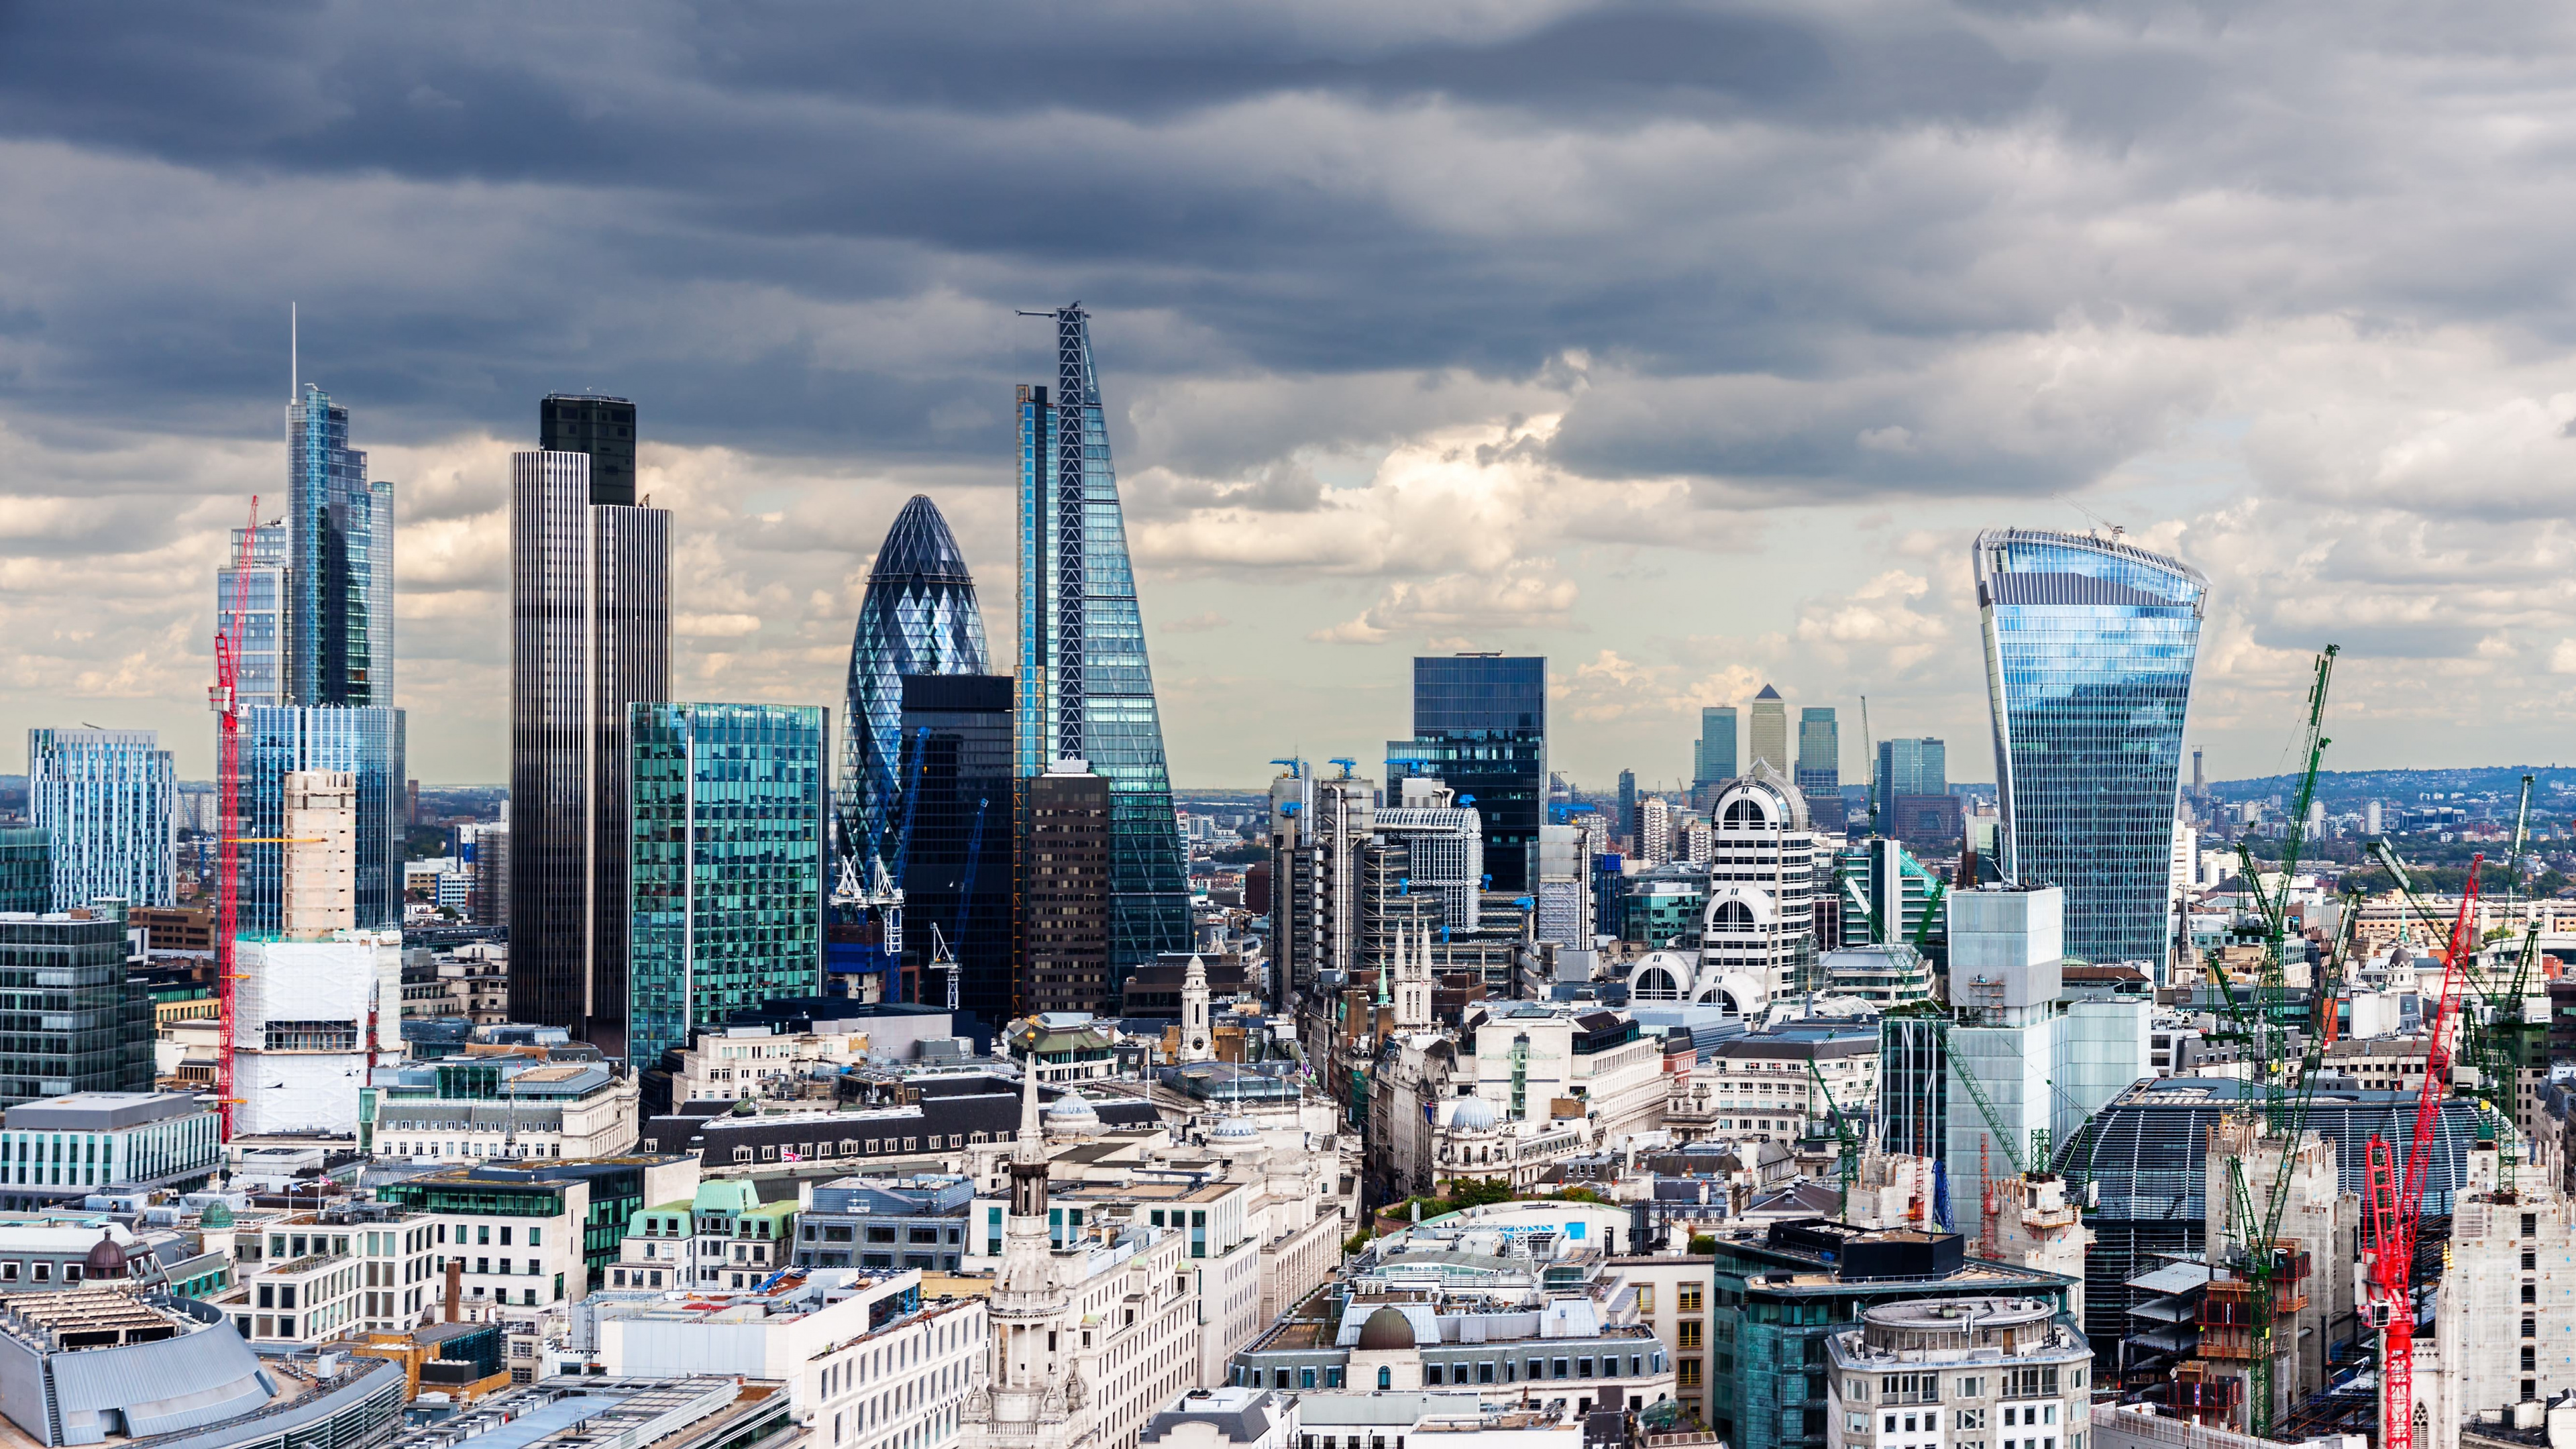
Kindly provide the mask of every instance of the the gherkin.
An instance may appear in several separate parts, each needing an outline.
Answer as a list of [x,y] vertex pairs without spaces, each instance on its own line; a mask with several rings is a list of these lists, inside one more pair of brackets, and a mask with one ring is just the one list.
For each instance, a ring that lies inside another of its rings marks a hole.
[[985,634],[969,570],[946,522],[928,496],[914,495],[902,509],[877,554],[860,607],[849,668],[836,810],[841,851],[866,872],[872,856],[893,867],[902,800],[900,732],[904,675],[989,673]]

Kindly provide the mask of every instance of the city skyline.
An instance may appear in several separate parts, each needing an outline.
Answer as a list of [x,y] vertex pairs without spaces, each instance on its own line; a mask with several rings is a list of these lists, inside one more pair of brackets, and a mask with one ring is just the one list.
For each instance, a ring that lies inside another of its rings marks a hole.
[[[23,645],[0,730],[82,720],[161,731],[188,779],[207,776],[205,580],[254,493],[271,517],[288,303],[301,306],[303,374],[362,417],[370,476],[396,480],[400,693],[424,781],[503,779],[508,464],[530,396],[597,387],[656,410],[635,486],[692,519],[694,553],[676,560],[678,694],[827,705],[873,545],[904,498],[929,492],[987,578],[1012,555],[1010,383],[1041,372],[1044,344],[1012,310],[1081,297],[1121,359],[1108,439],[1118,456],[1176,784],[1257,782],[1267,757],[1358,748],[1403,732],[1406,657],[1463,646],[1550,658],[1560,766],[1583,782],[1684,776],[1696,706],[1742,701],[1747,678],[1903,733],[1972,739],[1984,712],[1964,545],[1984,526],[2087,527],[2086,509],[2215,580],[2195,738],[2218,779],[2270,772],[2294,726],[2304,662],[2331,631],[2345,647],[2339,765],[2545,760],[2576,675],[2556,479],[2576,344],[2558,340],[2546,266],[2570,224],[2510,198],[2554,194],[2561,151],[2501,139],[2561,128],[2546,86],[2499,90],[2448,25],[2397,62],[2295,6],[2255,7],[2227,34],[2075,36],[2037,16],[1905,3],[1903,24],[1773,16],[1782,44],[1836,61],[1757,95],[1720,64],[1661,80],[1660,57],[1731,54],[1732,18],[1555,7],[1449,16],[1192,17],[1146,46],[1140,19],[888,33],[884,17],[846,14],[717,67],[650,13],[590,17],[637,58],[613,71],[567,56],[532,17],[496,17],[489,47],[352,11],[281,30],[211,31],[182,71],[91,14],[29,19],[27,104],[0,116],[0,170],[22,196],[0,271],[29,360],[0,382],[15,528],[0,621]],[[2347,86],[2373,95],[2367,129],[2281,135],[2281,72],[2320,115]],[[946,57],[999,44],[1026,83],[920,87]],[[1895,91],[1852,80],[1895,62],[1898,33],[1957,42]],[[320,74],[368,105],[303,107],[282,74]],[[1068,53],[1143,66],[1124,85],[1028,57]],[[817,91],[797,77],[807,53],[874,56]],[[2190,79],[2143,89],[2086,79],[2170,64]],[[558,146],[496,146],[483,105]],[[2535,74],[2576,67],[2564,38],[2524,46]],[[2418,258],[2480,254],[2474,285]]]

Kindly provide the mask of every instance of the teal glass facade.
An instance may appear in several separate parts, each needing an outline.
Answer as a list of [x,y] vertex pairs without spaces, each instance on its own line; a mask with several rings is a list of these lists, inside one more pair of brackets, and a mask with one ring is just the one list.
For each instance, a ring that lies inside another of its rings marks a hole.
[[[0,996],[7,1004],[0,1040],[0,1108],[78,1092],[149,1092],[153,1084],[153,1010],[150,992],[128,981],[128,946],[123,908],[100,902],[85,921],[58,915],[0,920]],[[0,1181],[30,1182],[31,1165],[22,1160],[0,1163]]]
[[173,810],[177,793],[171,753],[158,746],[157,731],[85,728],[32,728],[28,734],[30,824],[47,834],[53,909],[68,909],[110,896],[137,906],[166,906],[175,903]]
[[2169,930],[2170,870],[2183,735],[2209,580],[2177,560],[2090,535],[2014,529],[1981,533],[1973,559],[1983,629],[2002,821],[2002,868],[2008,879],[2066,889],[2066,954],[2093,962],[2162,961]]
[[0,827],[0,912],[44,912],[53,908],[51,897],[51,849],[47,832],[31,827]]
[[836,811],[839,852],[858,862],[863,880],[872,857],[897,870],[904,781],[897,767],[906,758],[899,737],[906,675],[982,675],[989,672],[987,642],[971,575],[945,519],[927,496],[915,495],[902,509],[877,553],[861,603],[849,663]]
[[630,807],[628,1058],[642,1070],[657,1066],[666,1050],[686,1046],[691,1029],[726,1023],[735,1011],[779,997],[811,995],[818,991],[825,882],[828,712],[815,706],[637,702],[628,707]]
[[[1466,654],[1413,659],[1413,739],[1387,743],[1387,791],[1394,797],[1403,778],[1438,778],[1459,794],[1458,804],[1478,810],[1483,826],[1484,862],[1492,890],[1518,893],[1532,889],[1536,878],[1535,857],[1546,797],[1546,662],[1543,657]],[[1633,790],[1623,798],[1619,831],[1635,831]]]
[[1041,776],[1056,759],[1082,759],[1112,783],[1110,979],[1191,944],[1191,907],[1145,640],[1084,310],[1075,306],[1056,310],[1057,380],[1056,388],[1022,387],[1017,400],[1020,426],[1015,774],[1023,779]]

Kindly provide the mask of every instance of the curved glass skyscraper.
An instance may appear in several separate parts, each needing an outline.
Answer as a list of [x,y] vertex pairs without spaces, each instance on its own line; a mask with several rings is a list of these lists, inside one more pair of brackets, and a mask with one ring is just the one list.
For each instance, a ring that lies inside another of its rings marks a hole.
[[1017,395],[1020,424],[1016,774],[1023,779],[1045,776],[1056,760],[1083,760],[1111,782],[1111,899],[1109,903],[1109,993],[1118,991],[1128,968],[1191,947],[1190,901],[1146,647],[1084,310],[1077,305],[1055,310],[1056,388],[1023,386]]
[[2095,962],[2162,961],[2170,931],[2171,860],[2183,735],[2209,580],[2187,564],[2119,542],[2080,534],[2012,529],[1986,531],[1975,542],[1973,564],[1981,614],[2002,816],[2001,867],[2010,879],[2065,888],[2065,952]]
[[892,866],[893,834],[901,819],[900,742],[904,676],[989,673],[986,638],[969,570],[945,520],[928,496],[914,495],[902,509],[877,554],[860,607],[851,654],[836,809],[840,852],[865,864],[873,852]]

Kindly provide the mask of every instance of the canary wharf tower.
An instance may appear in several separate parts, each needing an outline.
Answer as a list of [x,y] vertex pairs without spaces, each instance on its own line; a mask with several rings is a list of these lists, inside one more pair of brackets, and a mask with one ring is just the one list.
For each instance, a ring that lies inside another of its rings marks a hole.
[[1082,760],[1111,783],[1109,958],[1113,991],[1127,968],[1191,946],[1190,901],[1174,816],[1167,763],[1088,332],[1088,314],[1077,304],[1048,313],[1055,328],[1057,374],[1054,388],[1022,386],[1017,394],[1020,429],[1015,774],[1024,780],[1044,775],[1059,760]]

